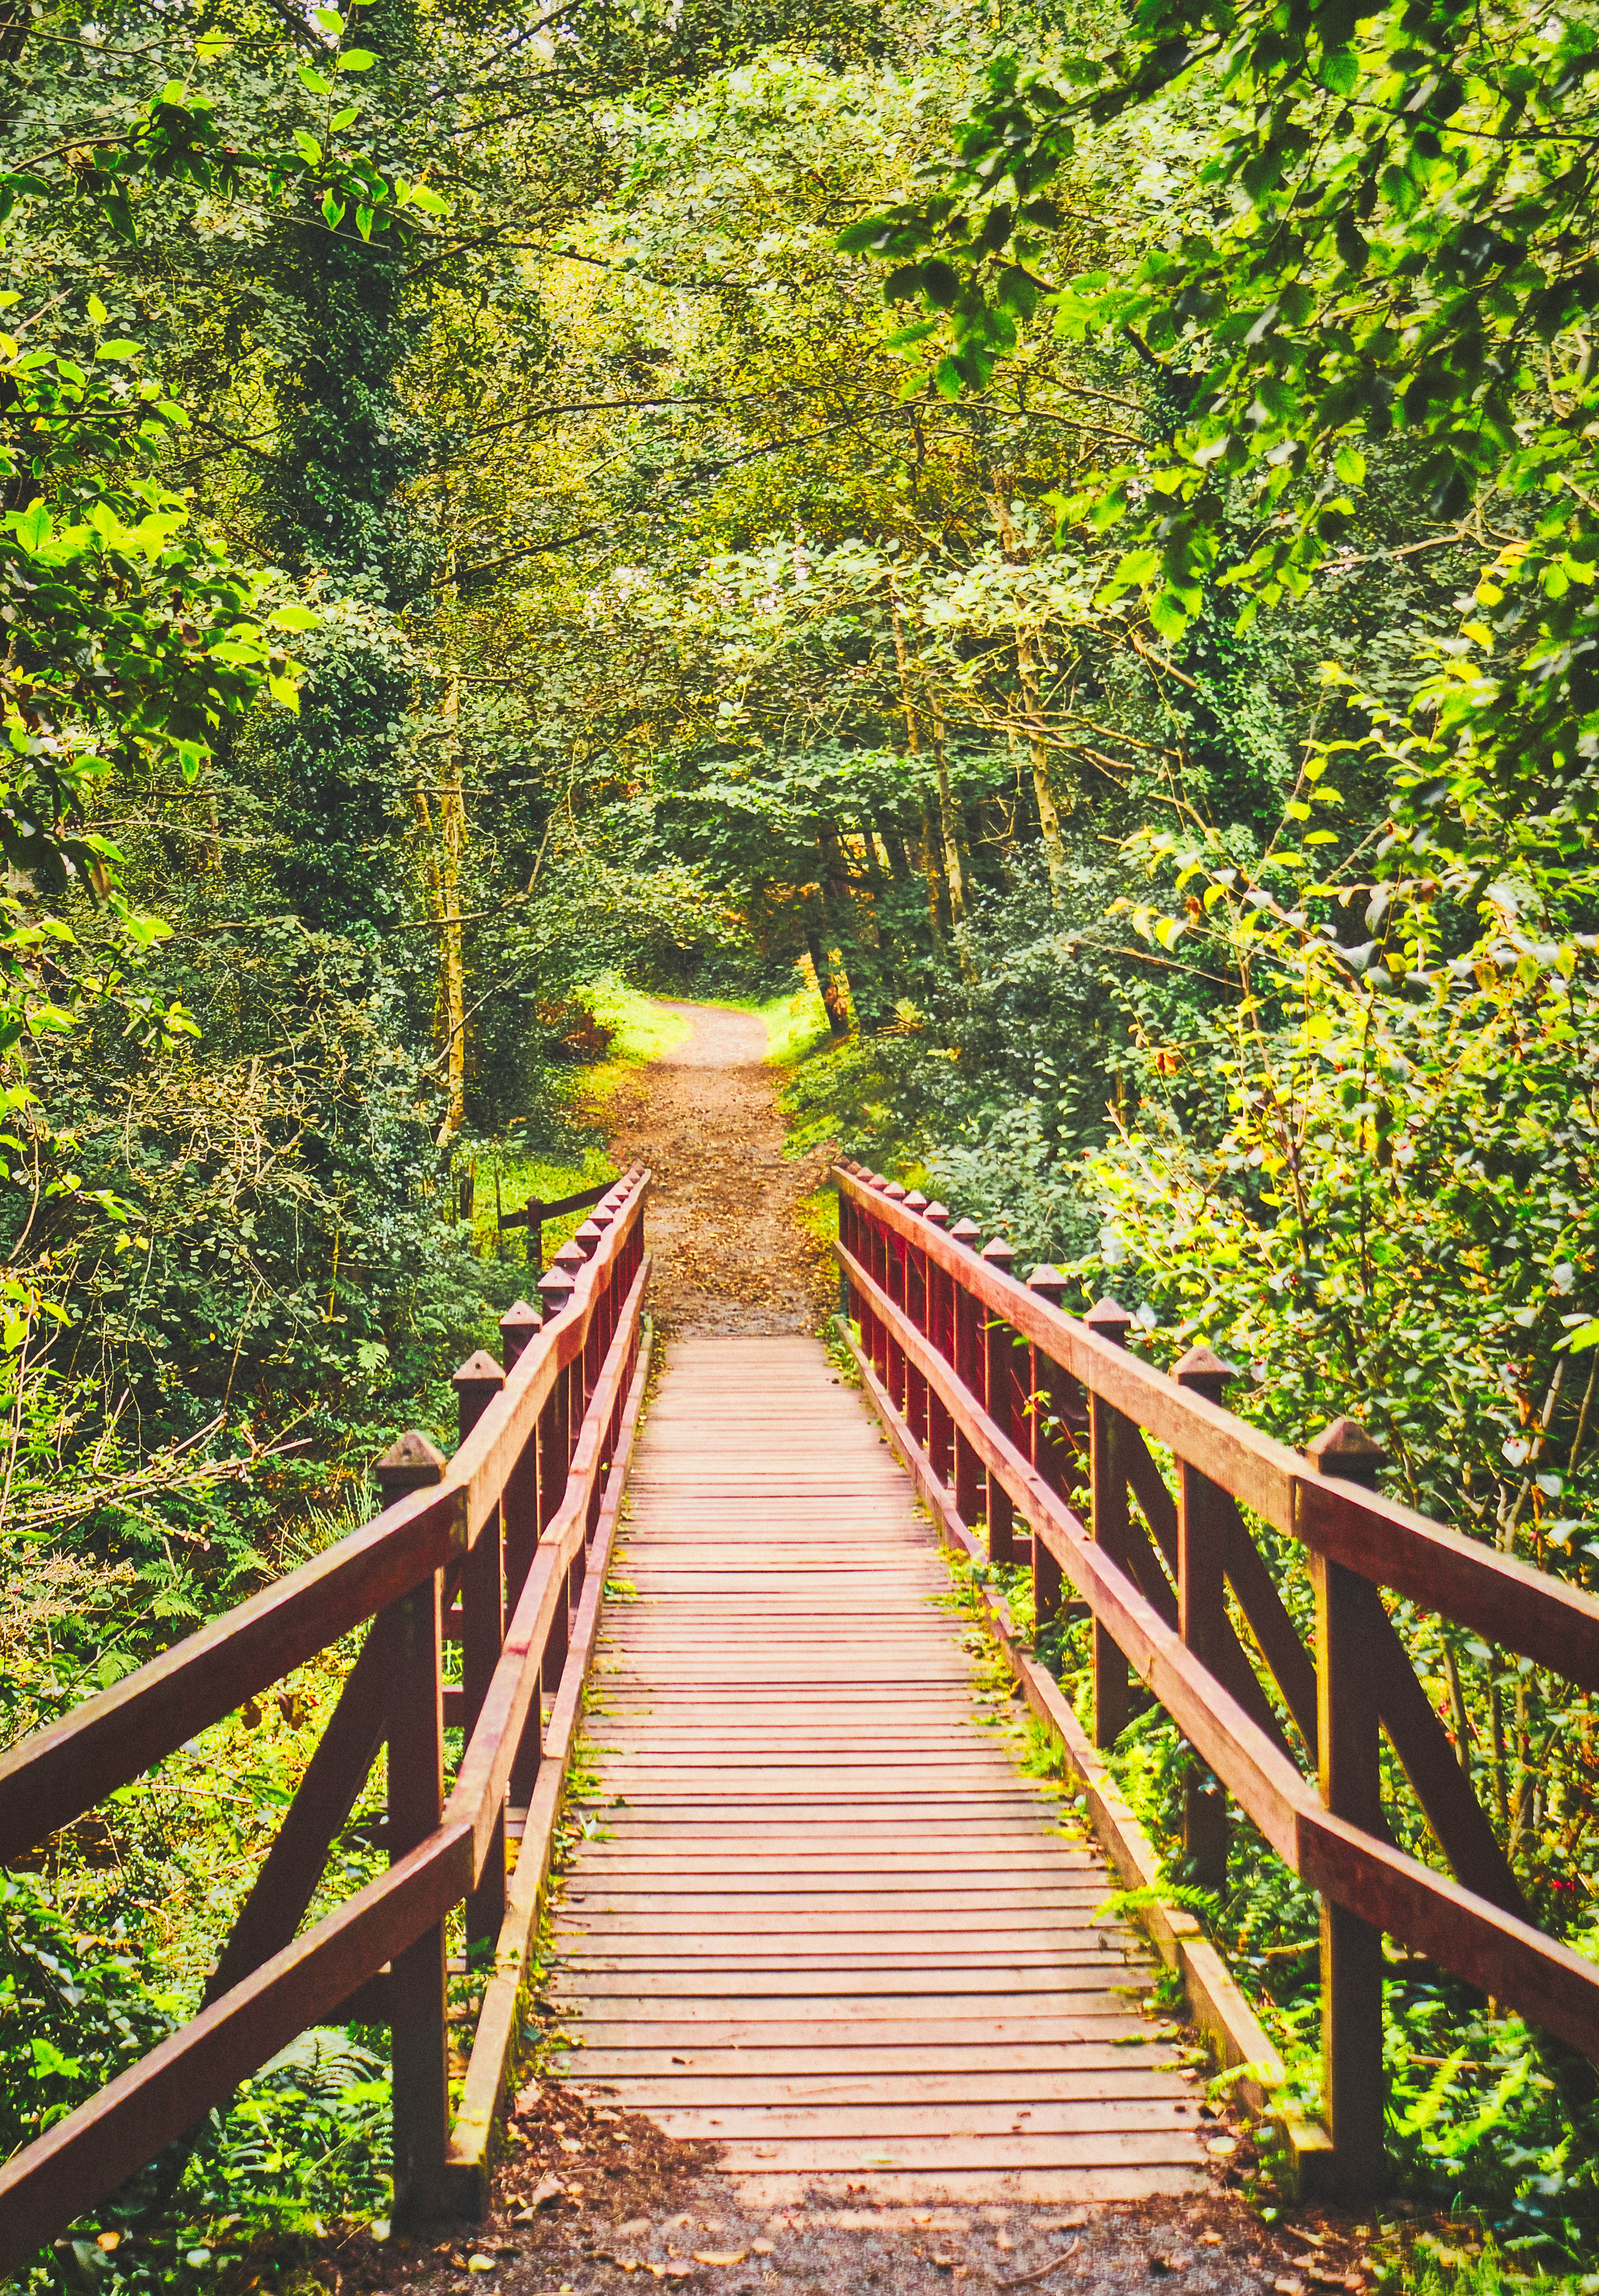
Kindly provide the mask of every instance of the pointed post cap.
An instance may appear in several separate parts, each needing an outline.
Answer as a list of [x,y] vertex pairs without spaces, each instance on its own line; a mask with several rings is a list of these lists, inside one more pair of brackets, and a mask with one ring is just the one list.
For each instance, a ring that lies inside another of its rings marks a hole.
[[1201,1344],[1191,1348],[1173,1367],[1172,1375],[1178,1385],[1192,1390],[1218,1404],[1223,1401],[1226,1386],[1239,1376],[1237,1367],[1226,1362],[1207,1346]]
[[1118,1346],[1125,1346],[1135,1318],[1111,1296],[1107,1294],[1090,1308],[1084,1319],[1086,1326],[1101,1339]]
[[898,1202],[905,1200],[907,1193],[901,1183],[893,1180],[884,1188],[883,1193],[888,1200]]
[[603,1238],[603,1231],[597,1226],[592,1219],[586,1219],[575,1233],[571,1242],[586,1260],[593,1258]]
[[554,1264],[540,1276],[538,1283],[544,1312],[544,1319],[547,1323],[558,1316],[570,1303],[576,1286],[573,1279],[564,1267]]
[[616,1221],[617,1212],[603,1201],[594,1208],[590,1216],[591,1224],[602,1233]]
[[979,1256],[1002,1274],[1011,1275],[1015,1255],[1014,1248],[1004,1237],[996,1237],[982,1247]]
[[543,1328],[540,1313],[524,1300],[519,1300],[500,1317],[498,1326],[503,1341],[507,1368],[515,1365],[529,1342]]
[[951,1217],[947,1207],[939,1201],[935,1200],[926,1207],[923,1216],[929,1225],[947,1228]]
[[870,1188],[881,1192],[886,1192],[890,1184],[883,1175],[869,1171],[865,1176],[866,1184]]
[[453,1382],[458,1389],[477,1386],[496,1389],[504,1385],[504,1374],[503,1367],[486,1350],[479,1350],[468,1358],[453,1375]]
[[1380,1472],[1389,1457],[1383,1447],[1350,1418],[1339,1416],[1306,1447],[1306,1456],[1319,1474],[1349,1480],[1375,1490]]
[[973,1248],[981,1233],[980,1228],[975,1221],[964,1218],[955,1223],[949,1232],[952,1240],[968,1249]]
[[575,1240],[569,1240],[553,1256],[553,1265],[565,1270],[573,1276],[586,1263],[587,1254]]
[[1027,1280],[1027,1288],[1042,1297],[1054,1308],[1060,1308],[1068,1286],[1068,1278],[1058,1267],[1046,1263],[1036,1267]]
[[374,1475],[385,1507],[414,1490],[435,1486],[442,1480],[446,1466],[445,1456],[423,1433],[414,1430],[404,1432],[375,1463]]
[[920,1215],[925,1212],[929,1201],[920,1190],[913,1190],[905,1197],[905,1208],[909,1211]]

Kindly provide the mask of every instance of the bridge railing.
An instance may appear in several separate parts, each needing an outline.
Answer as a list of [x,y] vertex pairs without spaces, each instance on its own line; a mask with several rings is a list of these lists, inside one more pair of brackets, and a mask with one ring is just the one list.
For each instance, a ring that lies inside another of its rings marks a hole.
[[[1230,1369],[1206,1349],[1192,1349],[1169,1375],[1127,1349],[1132,1319],[1111,1300],[1079,1321],[1062,1313],[1054,1270],[1015,1281],[1011,1249],[921,1196],[848,1161],[833,1168],[840,1209],[839,1251],[864,1377],[927,1485],[970,1528],[985,1517],[991,1559],[1021,1560],[1016,1519],[1027,1524],[1038,1622],[1058,1611],[1063,1577],[1091,1613],[1095,1743],[1109,1747],[1129,1718],[1130,1669],[1293,1873],[1321,1894],[1324,2099],[1335,2186],[1350,2198],[1369,2195],[1383,2174],[1382,1938],[1385,1932],[1599,2060],[1599,1968],[1535,1925],[1505,1853],[1379,1596],[1383,1587],[1589,1690],[1599,1688],[1599,1602],[1378,1494],[1379,1447],[1349,1421],[1337,1421],[1301,1455],[1240,1420],[1221,1405]],[[1379,1728],[1387,1734],[1454,1878],[1401,1851],[1388,1836],[1382,1810]],[[1303,1548],[1315,1593],[1316,1641],[1308,1649],[1247,1523],[1244,1509]],[[1188,1849],[1201,1880],[1226,1874],[1226,1804],[1210,1793],[1190,1797]],[[1174,1490],[1144,1438],[1166,1447],[1176,1466]],[[1316,1775],[1302,1770],[1283,1717],[1290,1717]],[[1070,1501],[1086,1489],[1086,1521]]]
[[[176,2140],[306,2027],[329,2020],[391,2028],[396,2195],[401,2210],[481,2204],[495,2112],[514,2056],[523,1977],[647,1364],[644,1213],[650,1175],[636,1168],[611,1189],[539,1281],[543,1314],[521,1302],[501,1322],[508,1368],[479,1353],[456,1373],[461,1444],[447,1462],[422,1434],[406,1434],[377,1464],[383,1512],[324,1553],[19,1746],[0,1761],[0,1867],[7,1865],[367,1620],[367,1636],[193,2018],[0,2169],[0,2278]],[[299,1927],[386,1741],[388,1870],[302,1933]],[[464,1898],[467,1948],[479,1944],[483,1996],[459,2112],[451,2126],[448,1918]],[[447,1792],[446,1729],[463,1731],[462,1756]],[[445,1644],[461,1644],[460,1685],[446,1683]],[[508,1889],[506,1823],[522,1837]]]

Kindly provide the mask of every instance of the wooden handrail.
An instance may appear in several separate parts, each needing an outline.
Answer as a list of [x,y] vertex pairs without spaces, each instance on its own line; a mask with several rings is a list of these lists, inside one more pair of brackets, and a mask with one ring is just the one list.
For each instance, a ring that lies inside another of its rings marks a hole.
[[[877,1407],[895,1414],[895,1440],[925,1481],[949,1494],[966,1530],[986,1512],[991,1558],[1008,1559],[1013,1513],[1030,1527],[1038,1619],[1048,1617],[1062,1572],[1087,1606],[1096,1627],[1096,1737],[1108,1745],[1126,1718],[1126,1660],[1278,1854],[1324,1900],[1324,2079],[1338,2179],[1349,2197],[1368,2194],[1382,2171],[1381,1934],[1392,1934],[1599,2060],[1599,1968],[1537,1928],[1374,1591],[1384,1584],[1584,1682],[1599,1681],[1599,1603],[1362,1488],[1320,1476],[1299,1456],[1074,1319],[946,1233],[942,1210],[888,1195],[882,1179],[840,1163],[840,1233],[837,1249]],[[1380,1827],[1376,1731],[1382,1723],[1454,1866],[1453,1881],[1395,1847]],[[1248,1535],[1242,1505],[1307,1546],[1318,1594],[1318,1651],[1307,1654]],[[1306,1780],[1235,1637],[1218,1599],[1223,1578],[1232,1580],[1290,1706],[1306,1724],[1319,1780]],[[1016,1423],[1014,1336],[1033,1350],[1028,1427]],[[1175,1501],[1141,1439],[1142,1427],[1168,1447],[1179,1468]],[[1072,1451],[1094,1509],[1086,1525],[1067,1500]],[[988,1316],[987,1345],[973,1343],[972,1313]],[[1136,1500],[1153,1540],[1128,1508]],[[1110,1327],[1128,1320],[1106,1302]]]
[[1316,1473],[1297,1452],[1098,1335],[896,1202],[872,1190],[851,1166],[832,1168],[839,1188],[901,1241],[910,1240],[974,1300],[1072,1377],[1268,1523],[1330,1558],[1589,1689],[1599,1690],[1599,1600],[1377,1494]]
[[[504,1818],[507,1791],[538,1770],[540,1684],[552,1653],[564,1662],[569,1608],[581,1585],[603,1489],[611,1522],[637,1408],[644,1298],[650,1273],[642,1239],[649,1174],[636,1168],[609,1190],[565,1309],[545,1324],[521,1308],[507,1322],[522,1349],[507,1374],[479,1357],[463,1373],[464,1439],[447,1463],[418,1437],[396,1448],[399,1480],[435,1484],[408,1490],[340,1544],[14,1750],[0,1766],[0,1861],[29,1848],[369,1617],[372,1632],[274,1845],[200,2013],[0,2169],[0,2278],[184,2131],[309,2023],[337,2014],[359,1992],[365,2013],[394,2022],[397,2204],[422,2210],[443,2198],[449,2171],[444,1918],[463,1898],[496,1928],[505,1908]],[[293,1937],[332,1843],[370,1771],[375,1729],[388,1734],[391,1866],[304,1935]],[[469,1657],[490,1632],[496,1654],[447,1804],[442,1803],[441,1618],[447,1592],[463,1586]],[[506,1623],[503,1595],[506,1518],[527,1546]],[[553,1827],[559,1795],[535,1794],[539,1824]],[[524,1841],[523,1852],[543,1875],[549,1846]],[[478,2076],[474,2110],[482,2120],[484,2076]]]

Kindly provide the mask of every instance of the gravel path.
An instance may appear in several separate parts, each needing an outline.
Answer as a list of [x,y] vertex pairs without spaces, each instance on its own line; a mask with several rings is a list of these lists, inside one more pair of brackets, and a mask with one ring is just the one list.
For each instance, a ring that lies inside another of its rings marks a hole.
[[789,1163],[783,1160],[783,1121],[777,1105],[778,1073],[766,1062],[766,1025],[755,1013],[676,1003],[667,1006],[692,1026],[687,1040],[620,1087],[612,1100],[612,1153],[620,1168],[643,1160],[655,1174],[645,1227],[654,1266],[652,1306],[662,1333],[772,1333],[816,1331],[832,1295],[832,1278],[821,1247],[798,1217],[798,1205],[818,1186],[830,1160],[824,1152]]

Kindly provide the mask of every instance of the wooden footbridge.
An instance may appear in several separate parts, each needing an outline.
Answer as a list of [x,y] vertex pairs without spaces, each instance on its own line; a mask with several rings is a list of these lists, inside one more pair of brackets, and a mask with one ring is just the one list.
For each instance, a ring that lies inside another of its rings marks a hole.
[[[1378,1590],[1599,1689],[1599,1603],[1378,1495],[1375,1446],[1339,1420],[1302,1456],[1236,1420],[1222,1403],[1229,1368],[1199,1349],[1166,1374],[1136,1355],[1114,1301],[1070,1319],[1051,1269],[1016,1281],[1009,1246],[877,1176],[839,1164],[843,1333],[868,1406],[808,1340],[681,1341],[673,1349],[636,1443],[650,1362],[643,1171],[619,1182],[503,1325],[504,1365],[478,1355],[457,1374],[462,1439],[450,1460],[411,1433],[378,1464],[384,1509],[370,1524],[17,1749],[0,1764],[0,1866],[15,1859],[364,1622],[362,1651],[193,2017],[0,2169],[0,2274],[96,2205],[308,2025],[357,2020],[391,2031],[397,2205],[414,2211],[483,2207],[499,2114],[522,2050],[555,1821],[587,1692],[586,1836],[559,1897],[555,1965],[537,1980],[575,2043],[568,2074],[681,2135],[722,2145],[724,2167],[773,2199],[841,2185],[917,2198],[1131,2199],[1184,2187],[1205,2170],[1193,2094],[1137,2005],[1145,1967],[1101,1918],[1108,1869],[1060,1825],[1061,1801],[1021,1770],[974,1701],[973,1666],[936,1541],[980,1560],[1029,1563],[1038,1620],[1075,1602],[1093,1636],[1094,1728],[1086,1734],[991,1589],[982,1596],[1014,1674],[1124,1879],[1152,1879],[1149,1853],[1100,1760],[1140,1699],[1164,1704],[1204,1764],[1189,1799],[1188,1857],[1201,1877],[1221,1874],[1231,1802],[1323,1900],[1324,2127],[1291,2128],[1303,2180],[1353,2199],[1382,2178],[1382,1992],[1385,1932],[1599,2059],[1599,1969],[1538,1927]],[[1193,1921],[1153,1905],[1146,1924],[1221,2056],[1269,2092],[1271,2050]],[[385,1751],[387,1871],[308,1927],[324,1868]],[[1382,1808],[1378,1734],[1385,1733],[1438,1848],[1426,1864],[1395,1847]],[[1308,1590],[1267,1567],[1256,1524],[1306,1565]],[[627,1489],[627,1560],[602,1601]]]

